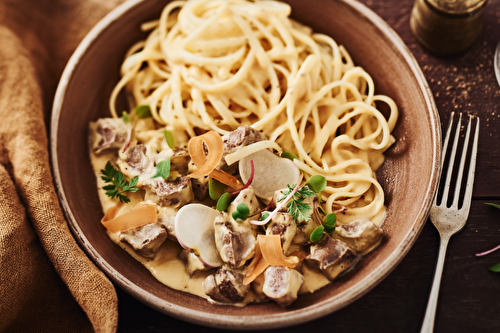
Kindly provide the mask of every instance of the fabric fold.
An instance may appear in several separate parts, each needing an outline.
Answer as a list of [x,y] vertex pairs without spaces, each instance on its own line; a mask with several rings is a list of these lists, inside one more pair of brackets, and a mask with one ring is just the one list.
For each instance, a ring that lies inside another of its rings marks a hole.
[[111,9],[117,5],[118,1],[26,0],[0,0],[0,99],[0,266],[0,331],[80,331],[113,332],[117,330],[118,314],[117,296],[113,285],[80,249],[69,229],[62,212],[53,182],[49,159],[47,121],[50,117],[51,106],[58,80],[71,53],[88,30]]

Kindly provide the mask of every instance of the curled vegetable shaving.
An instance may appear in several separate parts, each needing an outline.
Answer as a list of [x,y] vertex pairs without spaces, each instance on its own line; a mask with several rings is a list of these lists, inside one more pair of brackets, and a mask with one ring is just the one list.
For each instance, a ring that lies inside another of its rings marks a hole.
[[157,222],[156,205],[149,203],[140,203],[132,210],[119,216],[115,217],[116,212],[120,205],[119,203],[109,209],[101,220],[101,222],[106,229],[111,232],[115,232],[124,231],[142,226],[148,224]]
[[299,262],[299,258],[295,256],[285,257],[281,245],[281,237],[278,235],[258,235],[256,249],[256,253],[250,265],[253,269],[246,274],[243,281],[244,284],[249,284],[269,266],[281,266],[290,268],[294,268]]
[[[236,178],[220,170],[216,169],[216,167],[220,162],[223,155],[223,143],[222,139],[218,133],[214,131],[210,131],[202,135],[191,138],[188,144],[188,148],[190,156],[198,170],[190,174],[189,177],[194,178],[199,178],[208,176],[217,180],[235,189],[241,187],[242,185]],[[205,147],[207,148],[209,154],[205,155]]]
[[[188,144],[188,148],[190,156],[194,163],[199,169],[188,176],[195,179],[209,175],[219,163],[223,154],[223,141],[219,134],[214,131],[210,131],[202,135],[191,138]],[[205,153],[204,144],[208,150],[208,154],[206,157]]]

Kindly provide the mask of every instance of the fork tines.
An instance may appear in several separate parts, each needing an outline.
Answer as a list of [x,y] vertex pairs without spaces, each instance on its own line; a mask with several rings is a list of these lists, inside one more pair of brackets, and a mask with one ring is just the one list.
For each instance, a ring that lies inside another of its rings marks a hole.
[[[455,128],[454,123],[454,112],[452,112],[449,121],[443,146],[442,161],[441,160],[442,173],[441,177],[442,195],[437,195],[434,203],[458,208],[460,199],[464,198],[460,208],[469,210],[472,194],[472,184],[474,180],[479,132],[479,118],[469,114],[464,138],[464,127],[462,124],[462,113],[460,113]],[[455,165],[455,158],[458,148],[461,148],[462,153],[459,165]],[[471,128],[474,121],[475,127],[473,141],[470,143]],[[450,191],[454,190],[453,201],[449,203],[450,198],[449,195]],[[466,179],[462,178],[465,170],[467,176]],[[452,134],[454,137],[453,142],[449,142]],[[441,197],[441,202],[438,201],[438,197]],[[470,161],[467,166],[466,160]],[[447,165],[447,171],[444,170]]]

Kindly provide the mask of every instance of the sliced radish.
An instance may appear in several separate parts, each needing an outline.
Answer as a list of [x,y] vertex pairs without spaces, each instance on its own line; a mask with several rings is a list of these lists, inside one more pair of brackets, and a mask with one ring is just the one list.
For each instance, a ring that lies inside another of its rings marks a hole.
[[175,219],[175,230],[178,242],[184,248],[195,253],[206,266],[211,267],[220,267],[223,263],[215,244],[214,225],[214,221],[219,212],[205,205],[195,203],[183,206],[177,213]]
[[270,201],[273,196],[275,191],[285,188],[289,185],[297,184],[300,176],[300,171],[296,165],[291,160],[277,156],[268,150],[262,150],[242,158],[239,162],[239,168],[240,176],[245,184],[251,176],[251,169],[250,160],[253,160],[254,166],[254,177],[251,185],[255,191],[255,195],[265,200]]

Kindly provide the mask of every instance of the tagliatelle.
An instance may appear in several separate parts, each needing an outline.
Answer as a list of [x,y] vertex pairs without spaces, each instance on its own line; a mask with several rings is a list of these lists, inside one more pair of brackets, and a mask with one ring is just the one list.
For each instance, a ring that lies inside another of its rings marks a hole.
[[[285,150],[294,153],[300,160],[299,166],[308,178],[315,174],[324,175],[329,182],[324,192],[327,214],[340,204],[349,208],[337,218],[340,224],[349,222],[359,217],[367,217],[380,225],[384,211],[384,194],[374,172],[384,162],[383,152],[395,141],[391,134],[398,117],[398,110],[393,100],[386,96],[376,95],[373,79],[361,68],[355,66],[348,52],[328,36],[316,33],[290,19],[291,8],[287,4],[273,1],[217,0],[172,1],[165,7],[159,20],[145,24],[142,28],[153,29],[148,37],[131,48],[121,68],[122,78],[111,94],[110,109],[113,116],[118,117],[115,107],[117,95],[125,86],[137,105],[149,104],[155,121],[194,137],[200,132],[213,131],[223,135],[245,123],[261,131]],[[384,115],[378,108],[384,105]]]

